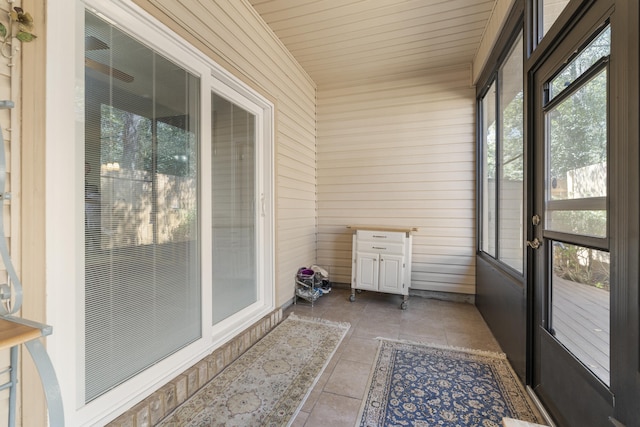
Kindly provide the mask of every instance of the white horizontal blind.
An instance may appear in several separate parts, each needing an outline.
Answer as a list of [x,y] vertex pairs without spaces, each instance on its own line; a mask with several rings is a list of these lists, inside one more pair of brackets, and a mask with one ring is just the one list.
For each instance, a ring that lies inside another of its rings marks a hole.
[[[85,124],[85,401],[91,400],[200,337],[201,333],[198,237],[198,155],[199,79],[87,11],[85,22]],[[128,72],[133,63],[141,68]]]
[[261,93],[274,101],[276,109],[275,129],[276,241],[276,305],[280,306],[293,297],[293,279],[298,268],[316,261],[316,145],[315,84],[264,22],[247,1],[225,0],[212,2],[178,2],[171,0],[134,0],[142,7],[165,22],[219,62],[237,77],[259,88]]
[[212,266],[213,273],[212,286],[212,300],[213,324],[217,323],[255,302],[258,297],[258,282],[263,282],[257,277],[256,244],[256,185],[255,178],[257,165],[255,139],[255,116],[219,95],[212,93],[212,158],[211,163],[212,191],[211,195],[212,205],[213,251]]
[[352,232],[345,227],[350,224],[419,227],[413,238],[412,289],[468,293],[475,293],[475,164],[474,109],[475,89],[469,85],[470,71],[467,66],[433,71],[423,75],[318,91],[318,263],[331,267],[332,281],[350,284]]

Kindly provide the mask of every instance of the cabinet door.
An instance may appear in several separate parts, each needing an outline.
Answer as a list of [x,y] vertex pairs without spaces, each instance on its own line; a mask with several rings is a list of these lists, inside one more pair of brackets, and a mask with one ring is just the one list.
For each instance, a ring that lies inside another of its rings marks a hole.
[[366,290],[378,290],[378,280],[379,268],[378,263],[379,255],[374,253],[357,252],[356,259],[356,269],[355,288]]
[[380,255],[379,282],[378,290],[382,292],[401,294],[404,294],[403,280],[404,272],[404,257],[397,255]]

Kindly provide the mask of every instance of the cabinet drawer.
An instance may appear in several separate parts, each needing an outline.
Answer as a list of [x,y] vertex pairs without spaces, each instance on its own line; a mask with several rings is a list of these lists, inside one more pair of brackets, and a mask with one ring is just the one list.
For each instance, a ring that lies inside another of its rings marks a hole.
[[358,241],[356,245],[357,252],[377,253],[382,254],[392,254],[403,255],[404,251],[405,245],[400,243],[378,242],[364,241]]
[[382,242],[403,243],[405,238],[405,233],[401,232],[384,231],[364,230],[358,230],[356,232],[358,240],[368,240],[378,242]]

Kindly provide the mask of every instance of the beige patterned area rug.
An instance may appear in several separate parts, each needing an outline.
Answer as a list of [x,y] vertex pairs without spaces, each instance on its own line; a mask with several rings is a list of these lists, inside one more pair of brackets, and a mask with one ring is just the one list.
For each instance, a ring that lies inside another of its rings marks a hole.
[[438,426],[461,427],[501,427],[503,416],[543,424],[543,420],[512,369],[504,354],[484,351],[472,350],[381,339],[377,357],[370,378],[368,390],[362,405],[358,425],[362,427],[402,426],[427,427]]
[[350,324],[297,316],[292,314],[191,397],[158,425],[164,427],[203,426],[288,426],[293,420],[348,330]]

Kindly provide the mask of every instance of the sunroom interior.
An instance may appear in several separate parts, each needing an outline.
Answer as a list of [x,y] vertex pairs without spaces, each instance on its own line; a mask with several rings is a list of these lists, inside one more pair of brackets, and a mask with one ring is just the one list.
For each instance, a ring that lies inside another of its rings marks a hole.
[[[618,0],[369,0],[265,0],[176,2],[171,0],[24,2],[42,36],[21,46],[20,61],[8,62],[2,82],[6,97],[20,100],[8,115],[10,165],[8,189],[15,194],[6,209],[13,233],[11,251],[25,287],[21,316],[54,326],[45,343],[58,377],[67,425],[105,425],[125,413],[182,372],[259,321],[293,304],[295,274],[301,266],[321,265],[336,286],[351,286],[353,225],[412,228],[411,297],[446,299],[475,303],[522,382],[558,426],[639,425],[640,371],[638,348],[638,26],[640,14],[637,2]],[[46,425],[47,409],[38,374],[26,356],[21,367],[19,410],[21,425]]]

